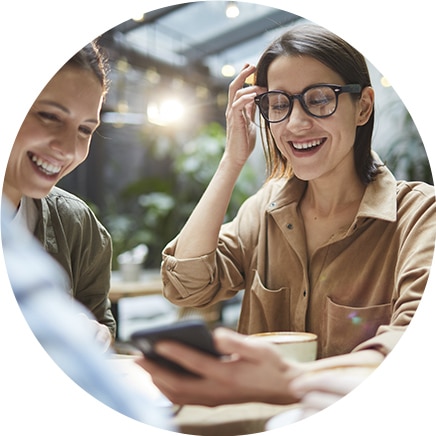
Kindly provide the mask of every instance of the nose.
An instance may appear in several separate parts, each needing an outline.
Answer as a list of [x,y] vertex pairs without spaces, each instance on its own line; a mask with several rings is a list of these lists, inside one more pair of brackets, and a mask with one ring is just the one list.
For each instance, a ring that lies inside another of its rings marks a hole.
[[310,128],[312,124],[312,118],[304,109],[300,100],[296,98],[294,98],[292,110],[290,114],[287,119],[286,124],[287,129],[294,131],[303,130]]
[[72,129],[67,128],[63,128],[56,131],[50,141],[50,146],[51,148],[64,156],[74,155],[76,149],[77,133]]

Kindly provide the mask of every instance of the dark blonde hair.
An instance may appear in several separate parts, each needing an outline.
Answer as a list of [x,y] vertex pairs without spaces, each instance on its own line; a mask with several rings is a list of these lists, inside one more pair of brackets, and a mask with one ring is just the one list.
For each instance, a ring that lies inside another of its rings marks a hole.
[[[257,65],[256,84],[260,86],[268,88],[267,74],[271,63],[277,58],[283,56],[309,56],[321,62],[341,76],[345,84],[359,84],[364,88],[371,85],[370,77],[365,59],[359,52],[341,38],[322,27],[311,24],[300,24],[285,33],[278,38],[264,51]],[[373,180],[378,172],[378,167],[371,153],[371,143],[374,124],[374,108],[367,124],[357,127],[354,148],[354,158],[356,170],[361,180],[365,185]],[[262,135],[264,150],[267,163],[269,178],[282,177],[290,177],[293,172],[289,162],[282,156],[272,136],[270,126],[268,122],[261,120],[263,126]]]

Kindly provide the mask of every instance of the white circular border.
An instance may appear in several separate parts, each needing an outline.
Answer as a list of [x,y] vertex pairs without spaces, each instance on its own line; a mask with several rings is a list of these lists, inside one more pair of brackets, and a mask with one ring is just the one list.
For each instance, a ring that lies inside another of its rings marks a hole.
[[[88,41],[137,14],[175,4],[181,1],[125,0],[63,2],[44,0],[17,1],[0,4],[2,52],[2,148],[0,180],[3,180],[5,167],[14,138],[28,109],[42,88],[61,65]],[[56,435],[67,430],[69,434],[90,434],[94,431],[111,435],[123,433],[131,436],[147,434],[172,434],[138,423],[112,411],[82,391],[50,360],[31,334],[16,304],[7,277],[1,252],[0,273],[3,287],[0,293],[2,364],[0,372],[0,396],[3,400],[2,429],[15,429],[14,433],[41,430],[47,435]],[[387,1],[351,3],[338,0],[308,0],[288,5],[279,0],[259,1],[249,1],[287,10],[326,27],[343,37],[358,49],[387,77],[410,112],[425,144],[431,144],[430,132],[434,124],[424,106],[425,100],[420,90],[427,84],[433,83],[432,43],[435,39],[432,3],[425,0],[410,2]],[[436,330],[431,308],[436,306],[434,288],[434,267],[422,303],[407,333],[380,369],[355,391],[328,409],[287,429],[267,432],[272,435],[280,434],[307,435],[318,431],[329,434],[353,436],[387,432],[401,435],[425,428],[434,413],[427,394],[436,388],[436,378],[432,363],[432,344]],[[434,151],[427,146],[427,152],[434,172]]]

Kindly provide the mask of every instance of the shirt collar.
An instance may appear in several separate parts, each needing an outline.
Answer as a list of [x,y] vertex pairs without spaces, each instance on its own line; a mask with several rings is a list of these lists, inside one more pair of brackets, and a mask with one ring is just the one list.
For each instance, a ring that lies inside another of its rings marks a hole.
[[[374,181],[370,182],[366,189],[357,214],[357,218],[372,218],[395,222],[397,215],[397,202],[396,198],[397,184],[396,180],[386,166],[383,165],[379,167],[379,172]],[[292,176],[277,193],[276,197],[270,202],[270,207],[276,210],[292,203],[299,203],[306,189],[307,183],[294,176]]]
[[379,167],[379,173],[374,181],[369,184],[366,189],[357,214],[357,218],[374,218],[394,222],[397,218],[397,181],[385,165]]

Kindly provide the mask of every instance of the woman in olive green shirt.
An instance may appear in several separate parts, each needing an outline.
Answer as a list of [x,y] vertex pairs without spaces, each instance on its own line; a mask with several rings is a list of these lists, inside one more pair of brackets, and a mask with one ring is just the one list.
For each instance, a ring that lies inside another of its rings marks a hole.
[[14,142],[6,170],[2,193],[10,200],[17,210],[14,220],[23,222],[41,242],[49,253],[63,266],[70,278],[65,289],[96,316],[89,324],[105,350],[110,345],[115,334],[115,321],[110,309],[110,302],[108,298],[112,253],[111,237],[85,203],[73,195],[55,187],[56,183],[86,159],[92,135],[99,124],[102,101],[107,91],[106,64],[95,44],[89,44],[67,62],[48,83],[37,98],[27,115]]

